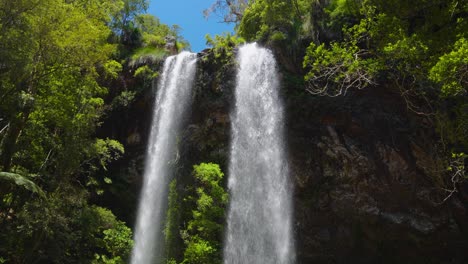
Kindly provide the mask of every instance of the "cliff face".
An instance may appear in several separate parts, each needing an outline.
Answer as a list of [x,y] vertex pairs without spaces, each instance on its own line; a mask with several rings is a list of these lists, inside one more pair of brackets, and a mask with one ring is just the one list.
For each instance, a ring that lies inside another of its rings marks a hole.
[[[377,88],[347,95],[341,98],[322,98],[304,97],[288,100],[291,165],[296,186],[296,227],[299,255],[303,263],[453,263],[460,263],[466,258],[467,241],[462,232],[463,225],[456,224],[466,222],[466,210],[457,196],[445,203],[440,204],[446,193],[441,192],[439,182],[444,169],[437,159],[437,138],[427,118],[415,116],[407,111],[404,101],[397,95]],[[303,106],[301,110],[297,109],[297,105]]]
[[[296,82],[287,74],[283,74],[282,92],[286,106],[288,139],[291,176],[295,185],[294,198],[294,226],[298,259],[298,263],[461,263],[468,258],[468,242],[466,230],[468,222],[467,201],[463,193],[456,193],[448,201],[440,203],[447,194],[441,190],[445,170],[438,160],[438,138],[429,119],[408,111],[404,99],[384,87],[370,88],[335,98],[319,97],[305,93],[301,82]],[[236,71],[235,64],[218,64],[211,53],[207,52],[200,55],[191,114],[187,118],[184,133],[180,137],[180,151],[176,160],[177,178],[190,183],[192,165],[201,162],[217,162],[227,174],[230,134],[230,115]],[[134,169],[133,190],[137,190],[145,141],[130,141],[126,143],[132,146],[128,157],[113,167],[115,171],[127,171],[137,159],[140,169]],[[135,135],[144,140],[148,134],[148,126],[141,125],[126,129],[129,133],[119,136],[127,140]],[[141,112],[146,116],[151,114],[151,108]],[[152,105],[139,102],[143,108]]]

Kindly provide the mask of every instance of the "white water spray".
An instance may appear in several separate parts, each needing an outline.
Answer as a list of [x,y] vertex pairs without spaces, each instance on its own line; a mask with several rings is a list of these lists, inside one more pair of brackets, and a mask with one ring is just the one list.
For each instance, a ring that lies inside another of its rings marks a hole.
[[176,137],[180,129],[180,122],[190,102],[192,85],[196,68],[196,53],[183,52],[176,56],[172,56],[166,59],[161,77],[158,86],[158,90],[154,108],[150,137],[147,152],[143,186],[141,191],[136,225],[134,237],[135,243],[132,253],[131,264],[151,264],[160,261],[163,247],[162,221],[166,209],[168,184],[172,173],[169,163],[174,157],[176,149]]
[[235,106],[232,119],[232,132],[228,187],[230,192],[230,204],[227,219],[227,228],[224,251],[224,264],[288,264],[296,262],[292,234],[292,189],[289,181],[288,168],[284,144],[284,127],[283,107],[279,98],[279,82],[275,59],[271,52],[253,43],[241,47],[237,58],[239,66],[235,96]]

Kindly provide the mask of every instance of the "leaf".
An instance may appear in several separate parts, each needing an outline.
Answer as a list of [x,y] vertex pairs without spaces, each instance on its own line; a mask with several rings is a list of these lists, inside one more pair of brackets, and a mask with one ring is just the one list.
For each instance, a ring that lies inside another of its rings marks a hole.
[[33,182],[26,177],[22,175],[14,173],[6,172],[0,172],[0,180],[1,180],[16,184],[18,186],[20,186],[32,192],[37,194],[42,197],[45,197],[45,194],[42,189]]

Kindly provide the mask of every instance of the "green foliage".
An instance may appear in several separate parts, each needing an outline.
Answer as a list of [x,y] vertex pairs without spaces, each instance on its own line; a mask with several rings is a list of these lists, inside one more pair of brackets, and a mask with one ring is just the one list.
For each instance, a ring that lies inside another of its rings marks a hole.
[[137,68],[134,75],[137,76],[145,76],[142,78],[147,78],[151,79],[155,77],[157,73],[152,69],[150,68],[151,64],[156,64],[164,60],[171,51],[166,50],[167,40],[172,38],[177,46],[180,42],[180,46],[174,48],[176,49],[188,46],[188,44],[179,34],[179,30],[178,26],[168,27],[170,26],[160,23],[158,18],[148,14],[140,14],[135,18],[136,26],[141,35],[141,41],[140,46],[133,50],[130,56],[129,65],[132,68]]
[[112,184],[112,179],[105,177],[101,178],[94,175],[97,172],[101,170],[107,171],[107,165],[113,161],[119,159],[125,151],[123,145],[119,142],[115,140],[106,138],[105,140],[101,139],[97,139],[92,148],[90,148],[88,155],[88,159],[84,162],[82,166],[86,168],[83,174],[87,174],[86,185],[90,191],[92,191],[99,195],[104,194],[104,185]]
[[286,34],[290,31],[294,23],[294,20],[297,19],[292,1],[279,1],[275,0],[271,1],[267,0],[259,0],[254,2],[246,9],[238,31],[241,36],[250,41],[257,39],[263,39],[268,38],[269,35],[276,32]]
[[136,77],[140,77],[149,80],[151,80],[157,77],[158,76],[158,72],[154,72],[147,64],[136,69],[134,75]]
[[149,14],[141,14],[136,17],[136,25],[138,29],[142,32],[142,38],[144,45],[147,45],[155,47],[159,47],[164,46],[166,42],[165,38],[169,36],[178,37],[178,32],[167,25],[160,23],[159,19]]
[[462,37],[455,43],[452,51],[441,56],[436,64],[431,68],[429,77],[434,81],[442,84],[442,94],[445,96],[449,96],[466,95],[468,91],[468,41],[466,38]]
[[335,96],[346,94],[347,90],[351,88],[356,88],[361,89],[367,87],[368,85],[375,84],[374,80],[381,66],[379,61],[371,58],[367,59],[362,57],[367,55],[365,50],[360,50],[355,43],[332,43],[330,48],[326,48],[324,44],[317,46],[312,42],[307,49],[303,64],[307,68],[311,70],[305,75],[305,80],[309,82],[311,86],[307,88],[311,93],[320,95]]
[[14,173],[4,172],[0,172],[0,181],[6,182],[13,183],[18,186],[22,187],[34,193],[38,194],[42,197],[44,197],[44,193],[43,190],[32,181],[26,177],[22,175]]
[[94,176],[94,173],[100,170],[107,171],[107,165],[111,162],[120,158],[124,153],[124,148],[122,144],[115,140],[107,139],[103,140],[104,139],[96,139],[96,141],[88,154],[88,158],[82,166],[86,165],[86,172],[83,174],[88,174],[88,177],[86,181],[86,186],[97,194],[101,196],[104,192],[103,185],[112,184],[112,179],[107,177],[101,178]]
[[229,64],[232,62],[234,54],[234,48],[239,45],[245,43],[245,41],[243,38],[233,35],[226,33],[222,35],[215,35],[214,40],[209,34],[205,35],[206,43],[207,45],[211,46],[216,60],[221,64]]
[[171,260],[167,260],[166,263],[167,264],[177,264],[177,261],[173,259],[169,259]]
[[[177,180],[175,179],[171,181],[169,186],[168,203],[168,209],[166,214],[166,218],[165,227],[163,232],[165,237],[166,255],[169,256],[174,256],[177,252],[172,251],[177,250],[176,245],[177,238],[179,231],[179,223],[181,215],[180,198],[178,194],[177,187]],[[169,264],[172,261],[168,261]]]
[[[61,189],[48,193],[46,199],[32,199],[26,202],[10,217],[15,220],[0,219],[4,228],[0,238],[2,242],[0,253],[10,262],[31,263],[35,260],[51,263],[90,263],[95,254],[105,255],[109,258],[119,257],[123,260],[127,259],[132,246],[130,229],[122,222],[116,219],[110,210],[96,206],[89,206],[86,201],[86,196],[84,192],[76,190],[72,187],[63,185]],[[15,237],[10,237],[11,232],[15,233]]]
[[110,60],[104,64],[104,69],[105,73],[109,78],[116,79],[122,71],[123,68],[121,64],[118,62],[114,60]]
[[[180,28],[176,25],[170,26],[160,23],[159,19],[149,14],[140,14],[135,18],[136,26],[141,35],[141,46],[132,54],[130,64],[131,67],[140,65],[144,63],[154,63],[159,62],[165,59],[169,52],[174,52],[174,50],[181,50],[189,47],[189,43],[180,35]],[[173,41],[175,42],[170,44],[176,46],[168,47],[168,42]]]
[[125,108],[129,106],[135,100],[136,92],[132,91],[123,91],[120,95],[115,97],[112,102],[111,105],[112,109]]
[[224,213],[224,209],[227,203],[228,197],[226,192],[220,184],[224,175],[217,164],[209,163],[202,163],[194,166],[193,174],[197,182],[198,188],[196,188],[197,197],[196,204],[196,210],[192,210],[192,220],[188,221],[187,229],[182,232],[184,241],[186,244],[186,248],[184,252],[184,260],[182,263],[192,264],[211,263],[221,263],[221,243],[223,231]]
[[309,31],[315,30],[312,25],[316,21],[312,21],[310,16],[313,12],[320,13],[322,8],[320,0],[258,0],[256,1],[251,1],[248,6],[244,11],[242,18],[238,26],[238,34],[242,37],[249,41],[259,40],[264,41],[270,40],[275,41],[287,39],[289,43],[294,43],[304,36],[310,36],[315,34]]
[[[363,18],[358,24],[343,28],[344,39],[340,41],[332,42],[327,46],[323,42],[320,46],[312,42],[307,49],[303,63],[303,67],[309,70],[305,76],[305,80],[309,82],[308,91],[314,94],[332,96],[345,95],[349,88],[361,89],[373,84],[375,86],[379,71],[383,69],[384,62],[380,60],[376,57],[377,53],[370,48],[370,39],[376,34],[374,29],[380,18],[376,19],[372,18],[376,11],[372,8],[368,8],[362,11],[365,12],[367,17]],[[336,1],[335,11],[342,14],[343,10],[356,9],[354,1],[350,8],[348,1]]]
[[163,61],[167,56],[168,55],[167,51],[163,48],[150,46],[146,46],[135,50],[135,51],[131,57],[129,62],[129,66],[131,67],[142,66],[147,66],[148,68],[147,64],[151,64]]
[[209,242],[204,240],[197,237],[192,237],[188,243],[187,247],[184,253],[184,259],[183,264],[198,264],[217,263],[221,263],[221,260],[215,256],[216,250]]
[[444,144],[448,144],[447,146],[448,150],[453,148],[459,151],[468,149],[468,104],[465,99],[466,98],[460,97],[462,98],[454,98],[458,100],[451,100],[447,102],[447,111],[438,111],[436,115],[436,128]]
[[322,0],[257,0],[255,1],[250,1],[248,6],[243,13],[242,19],[238,25],[237,30],[237,34],[248,41],[257,41],[274,49],[281,66],[292,72],[299,74],[301,71],[300,67],[305,48],[306,40],[317,38],[321,34],[318,30],[322,27],[315,21],[316,17],[322,17],[323,13]]
[[[447,94],[463,91],[464,82],[466,49],[463,35],[466,34],[466,24],[462,18],[457,18],[457,14],[461,14],[468,9],[466,5],[460,5],[455,1],[451,1],[445,5],[437,5],[435,0],[431,1],[422,0],[411,4],[405,1],[355,0],[336,0],[326,7],[329,18],[324,24],[341,31],[338,39],[331,41],[329,45],[312,43],[308,49],[304,61],[304,65],[309,71],[306,75],[306,79],[312,82],[313,92],[328,95],[335,95],[342,94],[342,87],[359,89],[374,83],[379,76],[388,76],[388,80],[394,83],[403,94],[422,94],[421,87],[426,86],[430,79],[442,84],[442,92]],[[423,11],[423,16],[431,19],[417,20]],[[449,25],[453,26],[453,32],[448,31]],[[453,50],[449,53],[443,53],[448,50]]]
[[[21,5],[26,3],[26,1],[16,1],[7,8],[19,8],[18,15],[13,17],[14,23],[2,23],[2,60],[7,67],[0,73],[2,102],[0,111],[5,114],[2,118],[11,124],[2,139],[2,163],[4,170],[9,170],[15,162],[36,171],[56,164],[55,171],[61,174],[68,174],[72,170],[79,166],[79,161],[88,147],[93,143],[88,139],[93,131],[103,103],[101,98],[107,91],[98,84],[97,67],[107,62],[115,47],[106,41],[110,31],[99,15],[94,13],[88,14],[89,10],[75,2],[71,3],[60,0],[52,0],[42,1],[40,5],[31,4],[31,8],[22,9]],[[68,149],[66,158],[60,153],[65,153],[64,149]],[[16,54],[11,56],[6,54]]]
[[101,207],[93,206],[91,211],[93,219],[89,222],[96,225],[97,228],[96,233],[100,232],[102,234],[97,235],[97,240],[101,250],[100,254],[95,253],[93,263],[110,263],[123,264],[129,257],[133,246],[132,233],[130,228],[126,226],[124,222],[117,220],[110,210]]
[[[224,216],[224,212],[228,197],[227,194],[221,184],[224,175],[217,164],[209,163],[202,163],[193,167],[193,174],[195,181],[194,186],[189,185],[185,187],[175,180],[171,181],[169,192],[169,203],[164,231],[166,244],[166,251],[167,263],[177,263],[177,259],[180,263],[189,264],[198,264],[221,263],[221,245],[223,232]],[[182,256],[181,251],[181,245],[185,245]]]
[[212,163],[202,163],[199,165],[194,165],[194,172],[193,172],[196,179],[200,181],[202,184],[211,186],[212,187],[218,186],[219,183],[222,179],[224,175],[221,170],[219,166],[219,165]]
[[95,151],[94,155],[98,157],[99,163],[102,167],[102,168],[106,169],[106,165],[113,160],[116,160],[120,158],[123,153],[124,155],[124,149],[123,145],[119,142],[108,138],[104,140],[102,139],[97,139],[94,145],[94,151]]
[[110,253],[111,256],[116,257],[122,257],[126,258],[130,255],[133,245],[132,234],[131,229],[124,224],[124,223],[119,221],[116,226],[111,229],[103,230],[104,236],[104,241],[106,250]]
[[[102,115],[107,108],[108,85],[116,88],[110,94],[114,96],[122,84],[123,76],[128,76],[127,58],[117,57],[133,52],[130,44],[140,46],[139,29],[135,27],[135,19],[147,6],[147,1],[137,0],[20,0],[16,1],[0,1],[0,170],[0,224],[2,228],[0,254],[6,263],[87,263],[94,261],[112,263],[126,263],[131,246],[131,231],[107,209],[90,205],[90,198],[109,190],[118,179],[107,170],[110,163],[120,158],[125,153],[122,144],[112,138],[100,139],[96,137],[96,130],[100,125]],[[119,106],[129,105],[135,96],[134,90],[121,94]]]
[[465,166],[467,159],[466,154],[462,152],[458,153],[459,152],[452,152],[450,157],[448,159],[448,164],[446,169],[448,176],[444,183],[442,183],[442,189],[447,193],[443,199],[439,204],[442,204],[451,198],[458,190],[458,186],[464,184],[468,180],[468,176],[466,172]]
[[109,258],[105,255],[100,255],[96,254],[95,257],[95,258],[92,262],[92,264],[122,264],[126,263],[119,257],[111,258]]
[[360,15],[361,4],[362,0],[351,0],[353,1],[345,0],[332,0],[330,4],[325,8],[330,17],[330,24],[336,23],[340,23],[342,27],[346,20],[350,21],[354,17],[359,17]]
[[114,32],[120,37],[120,41],[124,43],[126,42],[128,43],[135,28],[134,23],[134,18],[140,14],[146,11],[149,5],[149,0],[120,0],[116,2],[119,6],[118,10],[112,15],[112,21],[111,26]]

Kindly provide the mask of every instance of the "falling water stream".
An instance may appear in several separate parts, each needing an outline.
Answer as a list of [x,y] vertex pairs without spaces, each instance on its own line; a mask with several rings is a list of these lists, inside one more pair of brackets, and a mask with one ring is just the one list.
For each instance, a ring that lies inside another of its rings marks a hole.
[[166,206],[168,184],[171,174],[170,162],[174,159],[176,148],[176,139],[184,113],[189,105],[191,94],[191,88],[196,68],[196,53],[183,52],[178,55],[167,58],[158,85],[158,89],[154,109],[144,175],[144,180],[140,197],[134,239],[135,243],[132,253],[131,264],[150,264],[157,263],[160,258],[162,247],[162,220]]
[[228,185],[230,193],[230,203],[227,219],[227,228],[224,249],[224,264],[288,264],[296,262],[292,234],[292,193],[288,175],[288,168],[285,151],[283,106],[279,97],[279,83],[276,63],[274,57],[270,51],[253,43],[241,47],[237,58],[239,66],[235,96],[235,106],[232,112],[232,124],[231,147]]

